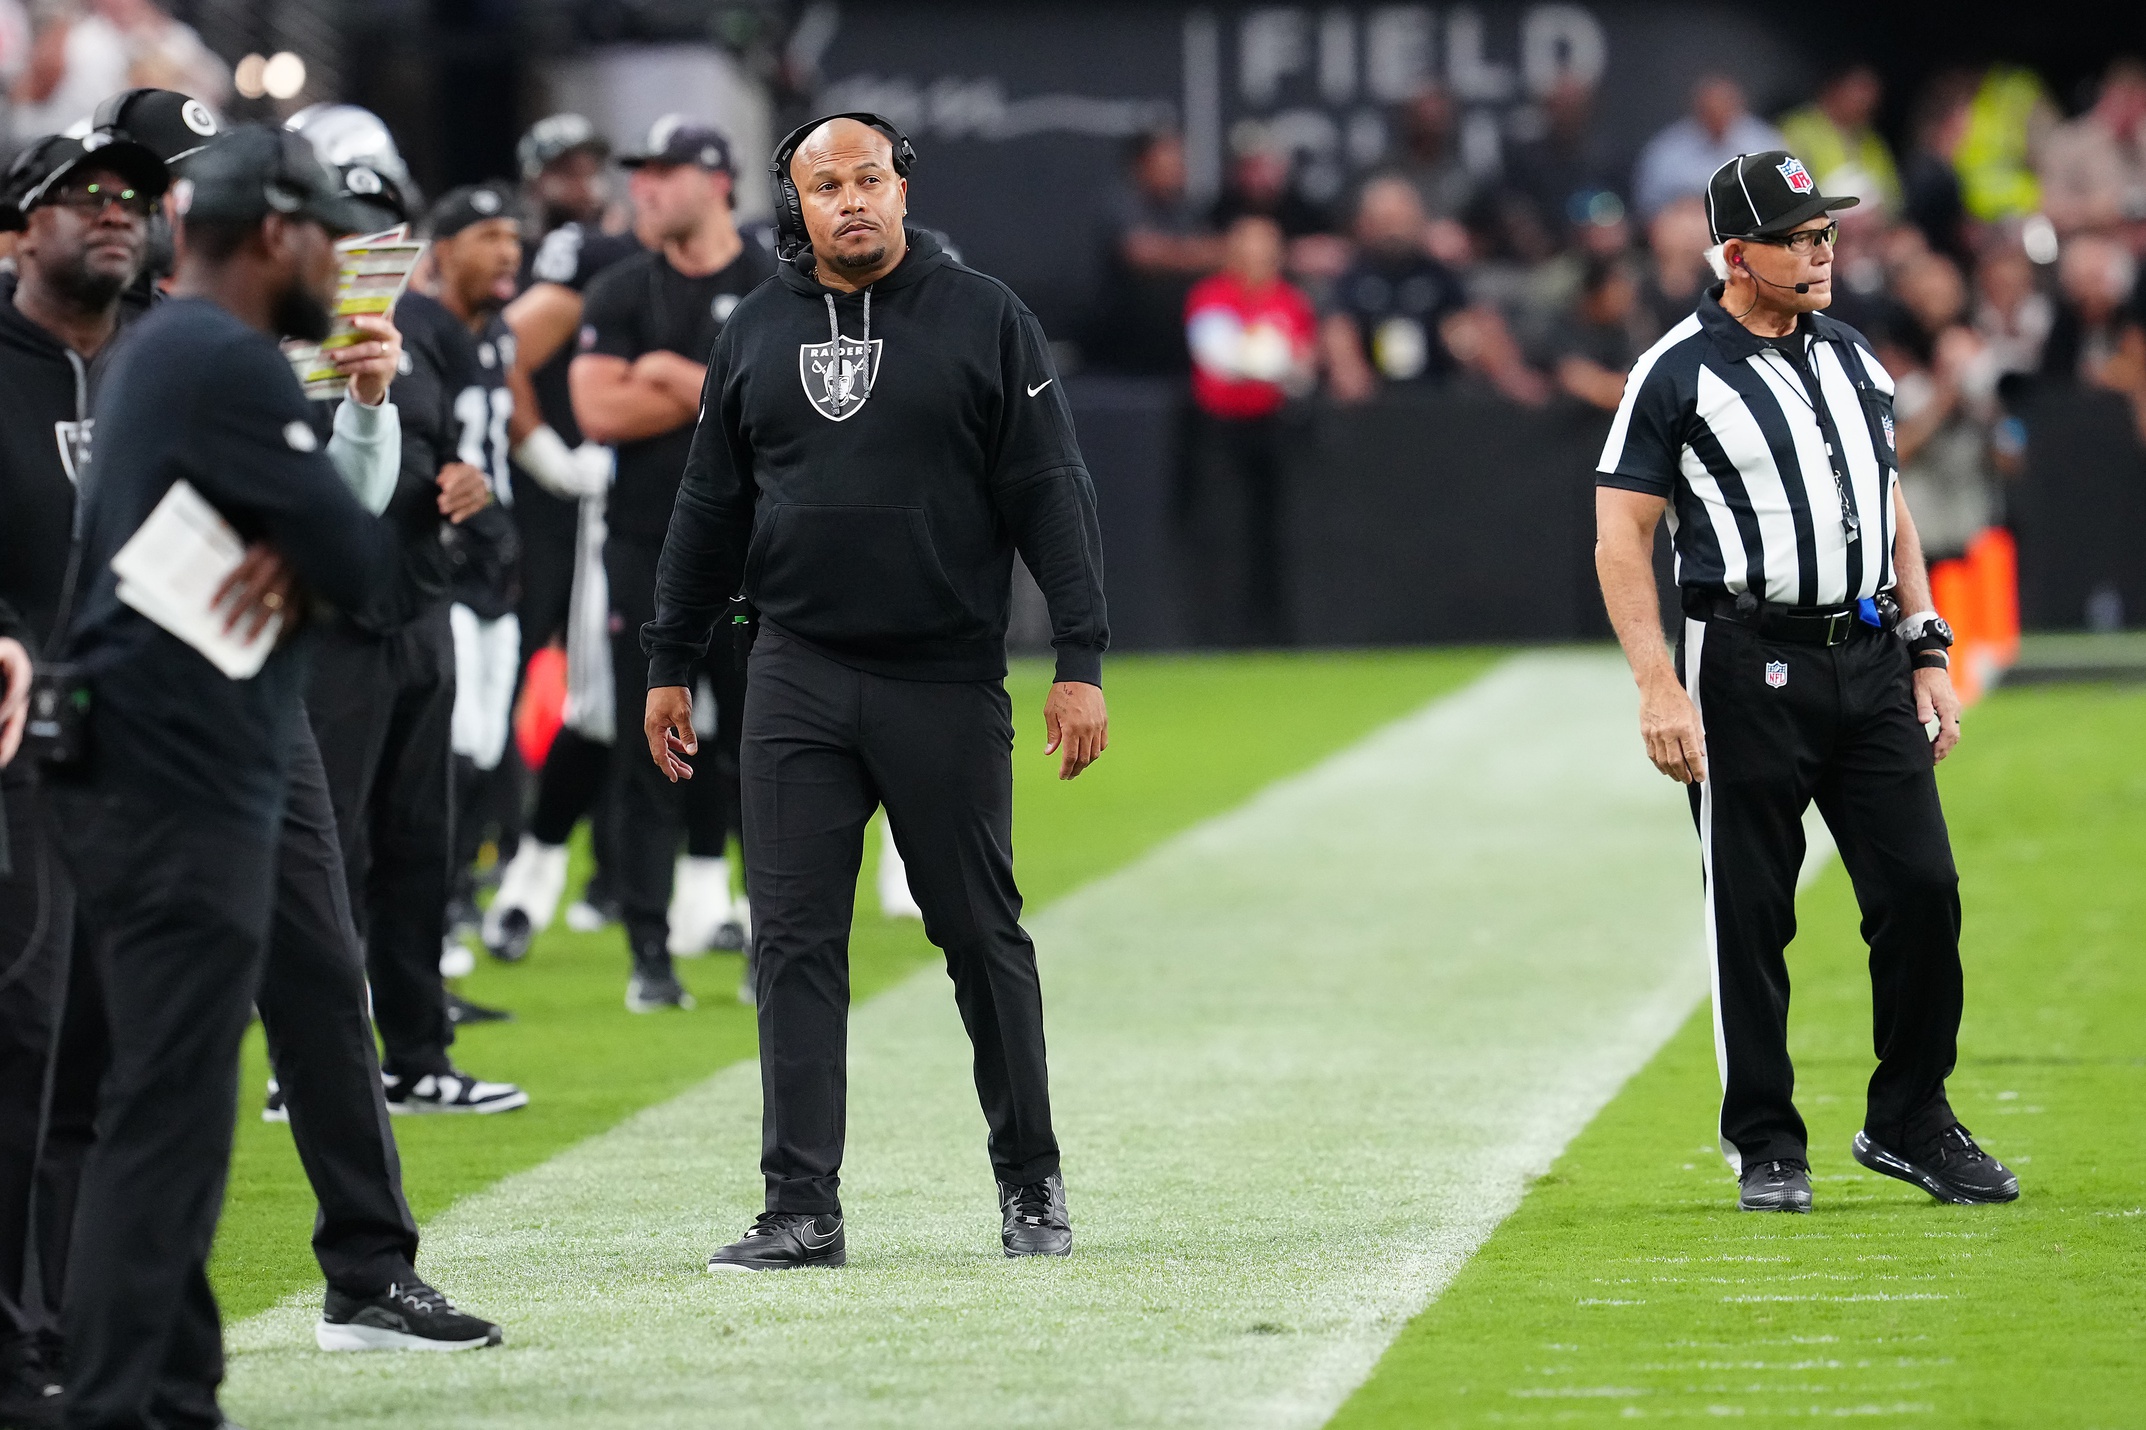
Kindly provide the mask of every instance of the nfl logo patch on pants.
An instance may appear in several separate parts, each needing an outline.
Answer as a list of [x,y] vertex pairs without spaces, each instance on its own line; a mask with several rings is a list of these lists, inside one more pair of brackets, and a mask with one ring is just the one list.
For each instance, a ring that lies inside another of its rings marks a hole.
[[1788,667],[1785,661],[1768,661],[1765,667],[1765,681],[1768,686],[1774,688],[1784,687],[1788,678]]

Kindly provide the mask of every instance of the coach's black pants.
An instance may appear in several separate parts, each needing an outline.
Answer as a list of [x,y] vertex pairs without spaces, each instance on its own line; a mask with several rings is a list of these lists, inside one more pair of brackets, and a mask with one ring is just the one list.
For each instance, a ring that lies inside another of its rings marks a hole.
[[[665,942],[675,860],[688,823],[722,832],[733,824],[737,801],[737,759],[743,681],[721,632],[713,657],[700,668],[708,676],[717,704],[717,730],[695,761],[696,778],[674,786],[648,756],[643,729],[646,703],[648,659],[640,644],[641,627],[655,616],[655,573],[661,547],[614,536],[606,543],[605,560],[610,602],[617,727],[619,817],[616,827],[618,867],[610,872],[630,940],[636,948]],[[721,854],[723,835],[718,831],[711,854]],[[551,842],[544,826],[532,827],[537,837]]]
[[191,1430],[220,1425],[215,1396],[223,1368],[219,1316],[205,1270],[225,1190],[232,1139],[239,1046],[259,982],[270,925],[277,847],[272,829],[93,783],[52,789],[53,828],[78,892],[77,909],[101,986],[110,1056],[99,1088],[95,1140],[84,1163],[64,1299],[63,1326],[70,1354],[68,1424],[76,1430]]
[[1930,743],[1916,717],[1908,656],[1899,641],[1865,626],[1845,645],[1828,648],[1773,642],[1731,621],[1686,621],[1679,664],[1704,726],[1708,779],[1690,794],[1703,851],[1708,932],[1714,966],[1717,1057],[1724,1086],[1719,1137],[1736,1164],[1806,1158],[1806,1129],[1795,1108],[1786,1033],[1790,986],[1784,951],[1795,934],[1795,891],[1805,846],[1800,817],[1815,798],[1854,885],[1870,955],[1877,1068],[1869,1084],[1864,1130],[1885,1146],[1899,1149],[1952,1124],[1944,1084],[1954,1065],[1962,1002],[1957,878],[1937,789]]
[[406,1079],[447,1072],[453,1032],[439,970],[451,878],[452,782],[451,721],[455,690],[453,636],[444,604],[382,638],[339,622],[318,634],[307,704],[333,803],[353,913],[363,944],[387,1072]]
[[1024,1185],[1056,1172],[1060,1157],[1050,1118],[1040,989],[1033,946],[1019,922],[1021,902],[1012,871],[1011,707],[1002,682],[910,682],[858,672],[769,627],[751,658],[741,751],[745,855],[755,923],[758,1013],[764,1105],[763,1169],[770,1211],[835,1213],[845,1126],[849,938],[864,830],[876,806],[885,805],[931,940],[942,949],[974,1052],[974,1079],[989,1129],[989,1154],[999,1180]]
[[[0,812],[4,812],[10,868],[0,875],[0,1343],[39,1331],[57,1329],[58,1284],[48,1271],[41,1288],[30,1274],[34,1261],[48,1267],[64,1256],[64,1227],[54,1228],[52,1217],[41,1217],[33,1230],[32,1203],[49,1208],[53,1195],[42,1185],[44,1127],[49,1067],[58,1037],[73,928],[73,891],[65,869],[44,835],[39,811],[43,793],[23,769],[0,776]],[[66,1178],[69,1208],[74,1178]]]
[[403,1194],[399,1156],[385,1103],[367,998],[365,962],[354,925],[331,795],[313,732],[302,723],[296,733],[287,800],[277,853],[275,900],[268,954],[257,1000],[272,1066],[284,1094],[294,1145],[319,1203],[312,1245],[326,1281],[341,1290],[366,1297],[413,1278],[419,1235]]

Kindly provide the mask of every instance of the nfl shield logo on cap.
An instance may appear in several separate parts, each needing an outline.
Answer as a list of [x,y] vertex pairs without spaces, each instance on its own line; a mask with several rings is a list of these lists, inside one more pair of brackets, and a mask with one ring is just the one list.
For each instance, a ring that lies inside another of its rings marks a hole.
[[1780,688],[1786,685],[1788,677],[1788,667],[1785,661],[1769,661],[1765,667],[1765,683],[1772,688]]
[[1809,194],[1815,192],[1815,182],[1800,161],[1793,156],[1789,156],[1776,167],[1792,190],[1799,194]]

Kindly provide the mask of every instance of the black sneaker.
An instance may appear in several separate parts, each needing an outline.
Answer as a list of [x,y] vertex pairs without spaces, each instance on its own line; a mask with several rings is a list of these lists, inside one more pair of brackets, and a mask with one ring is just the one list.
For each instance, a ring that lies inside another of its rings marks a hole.
[[657,940],[649,950],[635,950],[624,1006],[631,1013],[649,1013],[671,1008],[687,1010],[695,1006],[694,999],[676,978],[669,953],[661,940]]
[[1808,1213],[1812,1206],[1812,1194],[1807,1165],[1799,1160],[1775,1160],[1746,1166],[1740,1175],[1739,1211]]
[[481,1023],[515,1021],[512,1011],[480,1005],[450,991],[445,994],[447,1010],[450,1022],[457,1027]]
[[386,1075],[382,1076],[388,1110],[395,1115],[432,1113],[483,1114],[505,1112],[525,1107],[529,1100],[527,1093],[515,1085],[482,1081],[452,1068],[444,1074],[429,1074],[413,1078]]
[[1857,1162],[1874,1171],[1917,1185],[1939,1200],[1956,1204],[2008,1203],[2019,1197],[2019,1181],[2005,1166],[1979,1148],[1965,1127],[1956,1123],[1906,1155],[1884,1148],[1861,1130],[1855,1135],[1852,1151]]
[[288,1123],[289,1116],[283,1092],[277,1079],[272,1077],[268,1080],[266,1098],[261,1120],[268,1123]]
[[519,963],[529,956],[529,945],[536,942],[536,930],[530,926],[528,914],[519,909],[510,909],[499,916],[499,937],[484,940],[484,950],[502,963]]
[[36,1336],[24,1335],[0,1341],[0,1424],[15,1430],[46,1430],[60,1426],[65,1403],[63,1386]]
[[1072,1240],[1062,1175],[1053,1173],[1046,1180],[1017,1187],[1001,1182],[996,1185],[1002,1214],[1002,1242],[1006,1257],[1065,1256],[1071,1252]]
[[839,1267],[846,1263],[846,1245],[841,1215],[763,1212],[739,1240],[716,1250],[707,1258],[707,1272],[752,1272],[816,1267]]
[[322,1351],[416,1350],[423,1351],[460,1351],[500,1345],[504,1335],[501,1326],[459,1311],[444,1295],[421,1281],[390,1285],[385,1292],[369,1297],[352,1296],[331,1286],[327,1289],[321,1321],[316,1324],[316,1343]]

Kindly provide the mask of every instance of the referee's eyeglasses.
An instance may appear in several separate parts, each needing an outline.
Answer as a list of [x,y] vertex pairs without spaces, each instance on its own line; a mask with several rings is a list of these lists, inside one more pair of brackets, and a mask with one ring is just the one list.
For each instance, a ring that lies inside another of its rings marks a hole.
[[1834,221],[1821,228],[1800,230],[1786,235],[1763,237],[1748,237],[1745,241],[1780,246],[1799,256],[1811,254],[1820,242],[1829,248],[1836,244],[1840,225]]
[[157,201],[153,196],[132,187],[100,181],[72,181],[57,186],[47,195],[46,202],[67,207],[91,217],[99,216],[108,205],[117,204],[127,216],[146,220],[154,211]]

